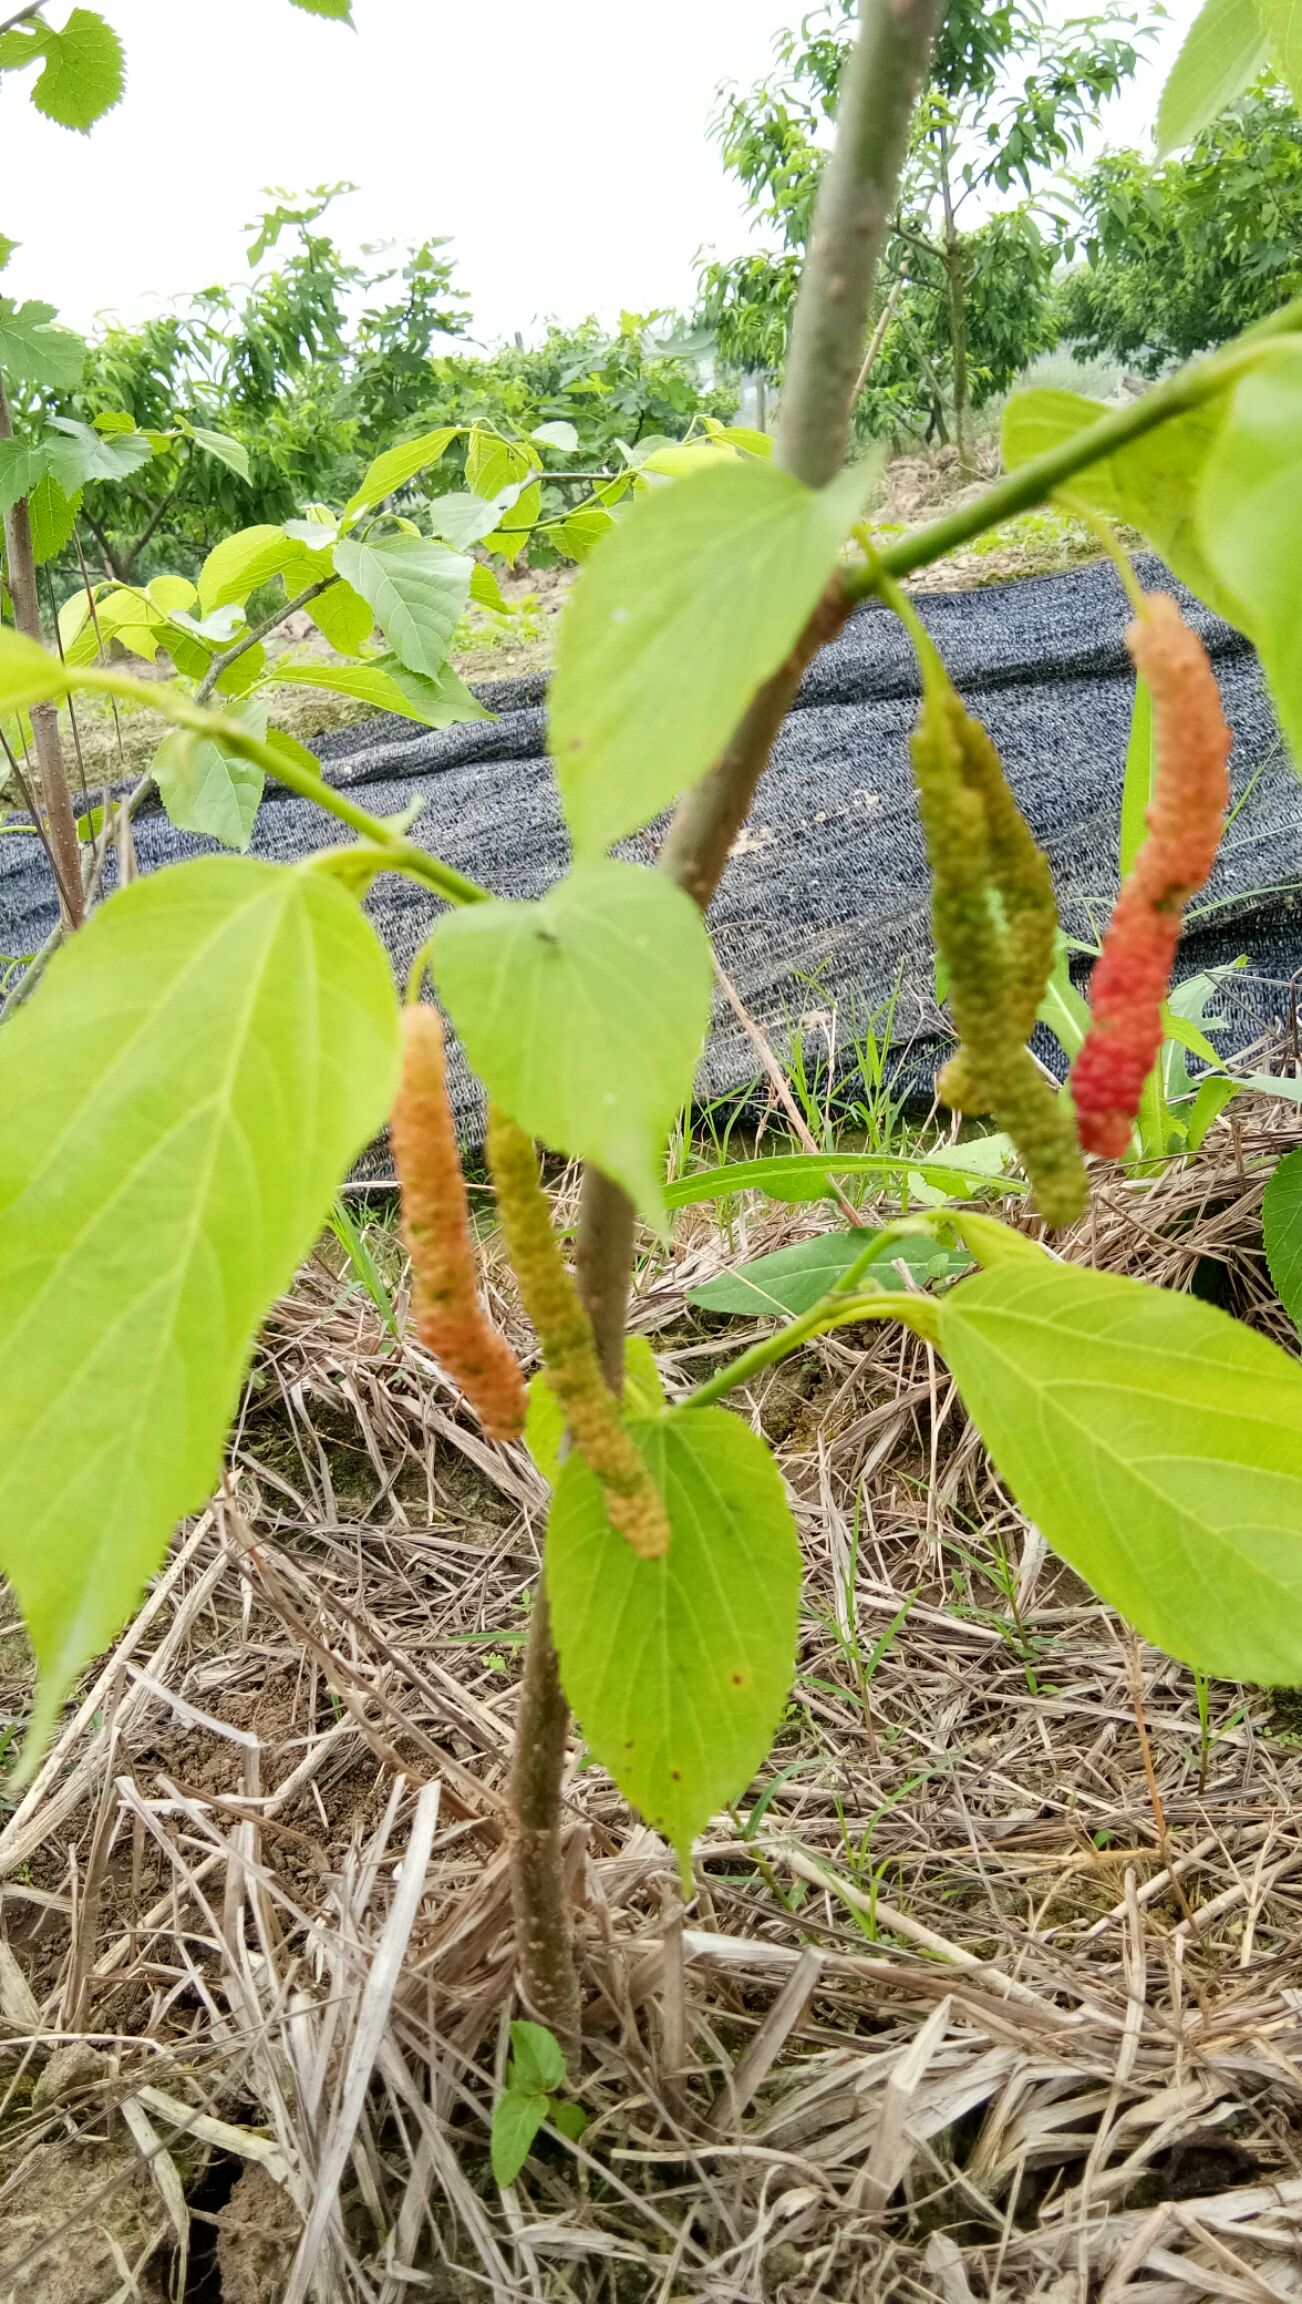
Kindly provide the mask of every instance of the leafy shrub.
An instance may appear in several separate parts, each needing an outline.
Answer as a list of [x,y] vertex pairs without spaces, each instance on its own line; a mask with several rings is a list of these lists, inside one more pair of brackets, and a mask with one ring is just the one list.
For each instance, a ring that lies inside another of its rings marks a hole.
[[1203,129],[1187,155],[1154,166],[1132,150],[1103,157],[1081,185],[1086,258],[1059,287],[1057,321],[1084,359],[1110,352],[1145,375],[1154,376],[1168,363],[1222,343],[1275,308],[1302,285],[1302,122],[1284,92],[1266,84]]

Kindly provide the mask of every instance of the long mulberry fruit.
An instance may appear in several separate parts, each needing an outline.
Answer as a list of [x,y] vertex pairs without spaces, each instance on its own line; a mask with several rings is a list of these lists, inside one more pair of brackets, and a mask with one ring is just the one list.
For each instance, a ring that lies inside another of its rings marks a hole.
[[1091,1024],[1070,1076],[1081,1146],[1088,1152],[1114,1158],[1126,1153],[1144,1088],[1163,1041],[1162,1010],[1188,900],[1204,885],[1214,865],[1229,801],[1228,759],[1232,740],[1212,667],[1203,643],[1185,623],[1171,595],[1149,594],[1125,638],[1138,672],[1147,683],[1153,700],[1156,766],[1146,837],[1114,908],[1090,983]]
[[949,1003],[961,1044],[936,1081],[939,1095],[956,1110],[991,1113],[1010,1134],[1025,1164],[1041,1212],[1050,1224],[1065,1225],[1082,1213],[1087,1186],[1075,1134],[1062,1099],[1039,1070],[1026,1045],[1055,957],[1056,911],[1049,868],[1008,788],[997,752],[982,726],[969,716],[940,673],[927,681],[911,748],[922,823],[931,871],[933,932],[949,976]]
[[391,1143],[401,1192],[402,1234],[412,1265],[412,1306],[417,1334],[466,1395],[490,1437],[505,1441],[521,1436],[528,1401],[522,1371],[507,1342],[490,1321],[480,1299],[478,1269],[471,1232],[468,1200],[447,1088],[443,1028],[436,1008],[416,1003],[403,1011],[403,1061],[401,1082],[390,1123]]
[[602,1373],[591,1322],[557,1242],[532,1140],[515,1122],[490,1106],[486,1146],[505,1239],[526,1308],[534,1324],[548,1377],[563,1411],[572,1440],[600,1484],[609,1520],[642,1559],[660,1558],[669,1548],[670,1526],[663,1498],[624,1424],[620,1408]]

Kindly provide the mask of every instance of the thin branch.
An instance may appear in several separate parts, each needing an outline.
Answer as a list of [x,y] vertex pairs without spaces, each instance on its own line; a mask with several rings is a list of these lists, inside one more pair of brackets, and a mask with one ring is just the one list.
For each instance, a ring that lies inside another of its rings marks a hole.
[[[95,636],[97,660],[102,663],[107,661],[103,631],[100,624],[94,586],[90,579],[78,526],[74,523],[73,538],[87,604],[88,616]],[[97,885],[103,870],[103,860],[110,836],[111,800],[111,786],[106,773],[103,784],[103,815],[101,832],[92,866],[92,873]],[[119,766],[125,765],[120,712],[116,699],[110,699]],[[86,903],[88,912],[93,900],[88,875]],[[64,654],[60,638],[60,656]]]
[[960,478],[966,481],[973,477],[970,417],[970,392],[967,338],[966,283],[964,257],[956,222],[950,177],[950,143],[943,125],[939,135],[940,180],[945,226],[945,261],[946,289],[949,312],[954,414]]
[[0,1027],[19,1008],[36,988],[55,953],[67,938],[61,918],[48,935],[0,1006]]
[[[66,704],[77,768],[78,796],[82,805],[79,813],[86,813],[89,808],[89,789],[73,697],[69,691]],[[45,572],[46,602],[57,653],[62,664],[65,660],[63,637],[58,624],[58,608],[55,599],[50,571],[47,565]]]
[[[1015,515],[1034,508],[1082,470],[1231,387],[1259,356],[1263,342],[1273,336],[1302,333],[1302,296],[1271,317],[1270,325],[1253,328],[1221,352],[1191,364],[1129,405],[1111,412],[995,483],[970,504],[962,506],[883,551],[877,565],[893,578],[904,577],[952,552]],[[852,600],[867,598],[877,590],[877,568],[872,565],[846,572],[845,585]]]
[[157,505],[144,530],[127,553],[123,569],[124,581],[129,579],[132,570],[141,553],[152,539],[163,519],[175,501],[189,475],[190,464],[188,459],[182,463],[182,468],[173,486]]
[[892,218],[891,231],[897,237],[939,263],[944,264],[945,260],[944,249],[910,227],[903,225],[898,217]]
[[660,867],[705,910],[709,905],[735,839],[749,811],[756,787],[805,671],[823,645],[836,634],[849,612],[850,602],[840,573],[831,580],[809,623],[783,667],[759,689],[729,745],[704,778],[688,790],[678,805],[659,860]]
[[195,702],[200,705],[206,704],[223,673],[295,612],[341,580],[333,575],[314,582],[274,611],[258,626],[248,631],[225,651],[212,658],[196,692]]
[[905,286],[904,274],[897,276],[868,343],[862,364],[853,389],[851,404],[852,410],[856,410],[865,390]]
[[8,762],[9,770],[47,859],[60,902],[61,917],[57,933],[61,942],[64,932],[64,924],[69,908],[59,861],[52,846],[48,832],[24,772],[4,731],[0,728],[0,743]]
[[[103,826],[85,879],[84,900],[87,913],[92,909],[102,886],[109,854],[113,852],[121,832],[128,827],[154,788],[153,771],[146,771],[128,795],[114,807],[106,804]],[[66,940],[67,933],[62,916],[55,924],[0,1007],[0,1025],[35,992],[55,954]],[[117,703],[113,700],[114,715],[117,720]]]
[[[258,626],[245,634],[227,650],[213,657],[195,695],[195,704],[201,707],[207,704],[223,672],[263,639],[290,615],[339,581],[337,577],[332,576],[314,582],[271,614]],[[152,789],[154,781],[152,771],[146,771],[124,805],[126,822],[131,821]],[[102,873],[102,867],[94,886],[87,889],[87,903],[93,901]]]
[[88,510],[86,516],[88,524],[101,551],[106,579],[112,582],[122,583],[124,579],[119,571],[108,536],[99,522]]
[[715,1403],[822,1334],[877,1319],[895,1319],[933,1345],[938,1337],[937,1306],[928,1296],[881,1291],[847,1299],[827,1299],[738,1356],[700,1384],[669,1412],[672,1416]]
[[[56,879],[68,927],[79,928],[84,917],[80,846],[64,757],[57,707],[48,701],[32,704],[29,713],[40,783],[39,799],[53,858],[57,858]],[[4,515],[7,581],[17,630],[44,646],[31,527],[26,498],[20,498]],[[14,433],[3,382],[0,378],[0,438],[11,439]]]
[[48,0],[31,0],[31,4],[17,11],[8,18],[0,22],[0,38],[6,33],[38,18]]
[[931,391],[942,440],[947,443],[948,437],[944,422],[944,390],[917,325],[907,309],[900,314],[901,329],[916,357]]
[[[64,672],[64,690],[84,689],[115,696],[155,712],[261,768],[264,774],[309,800],[341,822],[380,853],[374,859],[376,869],[398,870],[423,882],[449,903],[460,905],[490,900],[492,892],[407,840],[385,820],[374,816],[300,762],[224,714],[208,710],[176,689],[149,683],[116,669],[91,665]],[[137,805],[149,786],[143,779],[130,801]]]

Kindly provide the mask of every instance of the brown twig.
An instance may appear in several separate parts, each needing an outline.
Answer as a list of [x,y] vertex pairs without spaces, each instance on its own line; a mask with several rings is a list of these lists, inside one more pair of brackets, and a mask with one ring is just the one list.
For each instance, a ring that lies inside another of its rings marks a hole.
[[1145,1778],[1152,1810],[1159,1852],[1170,1877],[1171,1885],[1191,1930],[1197,1935],[1197,1922],[1180,1880],[1178,1871],[1173,1861],[1168,1824],[1157,1778],[1145,1711],[1142,1678],[1137,1640],[1127,1624],[1124,1634],[1126,1646],[1131,1694]]
[[861,367],[853,388],[851,406],[856,410],[865,390],[900,299],[905,284],[904,275],[900,273],[894,282],[868,342]]
[[294,613],[341,580],[333,575],[313,582],[274,611],[259,624],[246,632],[226,650],[212,658],[196,692],[195,701],[202,706],[207,703],[223,673]]

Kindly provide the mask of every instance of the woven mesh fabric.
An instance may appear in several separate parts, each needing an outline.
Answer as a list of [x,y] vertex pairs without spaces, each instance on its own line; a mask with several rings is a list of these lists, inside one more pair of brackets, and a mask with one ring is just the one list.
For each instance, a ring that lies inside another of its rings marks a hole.
[[[865,606],[809,671],[710,914],[720,959],[749,1012],[782,1054],[799,1033],[812,1057],[841,1054],[890,1006],[894,1060],[908,1084],[927,1085],[951,1038],[934,996],[926,871],[910,780],[907,745],[920,689],[908,638],[889,611]],[[1129,612],[1114,570],[1104,563],[1045,578],[919,599],[924,620],[967,704],[989,727],[1033,830],[1049,852],[1067,932],[1095,940],[1116,893],[1118,818],[1134,682],[1122,637]],[[568,848],[545,749],[545,684],[539,678],[481,689],[497,718],[435,733],[386,717],[321,740],[323,772],[380,816],[423,802],[412,837],[506,897],[538,896],[565,870]],[[1232,770],[1237,806],[1214,879],[1191,920],[1178,963],[1182,975],[1247,958],[1218,994],[1222,1050],[1241,1047],[1291,1014],[1294,978],[1302,969],[1302,800],[1252,651],[1244,639],[1181,592],[1182,606],[1210,645],[1235,737]],[[16,955],[38,948],[56,917],[44,856],[33,839],[0,840],[0,951]],[[341,827],[289,792],[269,786],[255,829],[252,853],[287,861],[339,840]],[[413,883],[382,875],[368,906],[402,976],[437,914],[434,899]],[[703,1099],[745,1089],[759,1074],[753,1044],[721,1000],[697,1083]],[[212,843],[178,832],[155,805],[137,818],[136,845],[142,871],[209,850]],[[473,1140],[480,1113],[478,1090],[453,1050],[452,1089],[466,1137]],[[656,826],[621,851],[651,861],[660,833]],[[1140,566],[1144,582],[1181,591],[1155,561]]]

